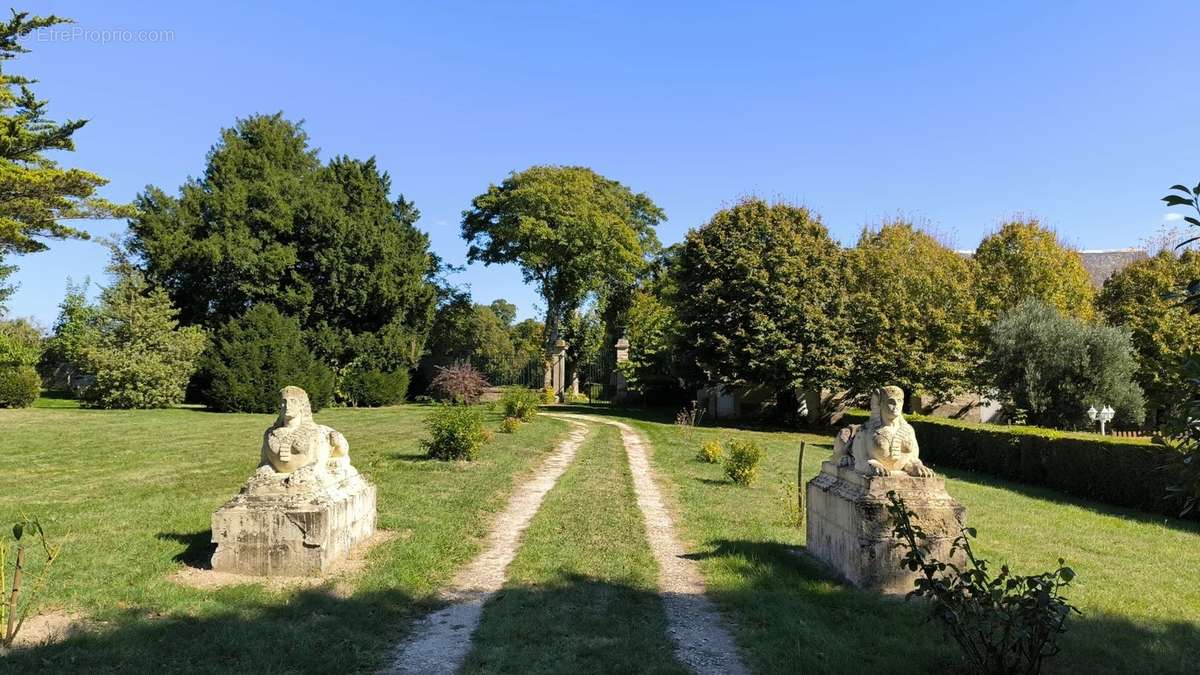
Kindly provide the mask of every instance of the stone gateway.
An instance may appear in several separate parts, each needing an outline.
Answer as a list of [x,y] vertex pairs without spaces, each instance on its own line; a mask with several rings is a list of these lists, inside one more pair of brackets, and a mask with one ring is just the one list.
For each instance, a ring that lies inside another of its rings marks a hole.
[[340,432],[314,422],[308,397],[302,388],[288,386],[282,390],[278,420],[263,435],[260,466],[235,496],[212,515],[212,540],[217,546],[211,562],[215,571],[264,576],[315,576],[326,572],[332,565],[374,534],[376,526],[376,489],[350,463],[348,442]]
[[879,387],[871,397],[871,414],[867,423],[842,429],[835,439],[833,456],[823,463],[821,472],[806,485],[807,551],[855,586],[891,593],[905,593],[913,589],[914,573],[900,567],[904,551],[892,536],[892,525],[889,518],[887,493],[894,490],[917,515],[931,553],[938,560],[960,562],[961,554],[952,559],[949,554],[951,544],[965,522],[965,508],[946,492],[944,480],[922,464],[914,429],[902,418],[903,392],[897,386]]

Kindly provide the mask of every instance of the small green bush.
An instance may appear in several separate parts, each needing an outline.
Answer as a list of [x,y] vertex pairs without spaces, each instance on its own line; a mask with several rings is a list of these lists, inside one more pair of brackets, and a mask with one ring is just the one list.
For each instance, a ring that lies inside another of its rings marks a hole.
[[212,408],[223,411],[268,413],[276,411],[278,404],[278,393],[283,387],[291,385],[303,388],[308,394],[314,412],[328,405],[333,393],[333,372],[315,358],[306,346],[297,319],[282,315],[273,305],[261,304],[250,309],[242,317],[229,322],[217,330],[209,347],[202,358],[199,376],[205,401]]
[[367,370],[353,368],[342,377],[342,395],[348,405],[356,407],[377,407],[395,404],[404,401],[408,388],[410,379],[407,370],[399,370],[388,372],[373,369]]
[[505,415],[523,422],[531,421],[536,414],[541,400],[540,392],[521,386],[506,387],[501,396],[500,401]]
[[514,433],[520,428],[521,420],[516,417],[508,416],[503,419],[500,424],[499,429],[500,433]]
[[705,463],[716,464],[720,462],[723,454],[723,448],[721,442],[717,440],[709,440],[702,445],[697,455],[697,460]]
[[551,387],[545,387],[541,390],[542,398],[542,402],[545,404],[553,404],[557,402],[557,396],[554,389]]
[[729,479],[738,484],[748,486],[756,480],[758,475],[758,466],[762,457],[762,450],[758,444],[753,441],[733,440],[728,443],[728,454],[724,464],[725,473]]
[[0,367],[0,408],[22,408],[32,406],[40,394],[41,386],[41,380],[35,368],[30,365],[5,365]]
[[569,390],[565,393],[566,402],[572,404],[585,404],[591,402],[588,396],[582,392],[578,393]]
[[430,437],[422,442],[422,447],[431,458],[447,461],[454,460],[473,460],[480,448],[489,440],[490,434],[485,430],[481,412],[476,407],[455,405],[445,405],[440,407],[426,419],[426,427]]

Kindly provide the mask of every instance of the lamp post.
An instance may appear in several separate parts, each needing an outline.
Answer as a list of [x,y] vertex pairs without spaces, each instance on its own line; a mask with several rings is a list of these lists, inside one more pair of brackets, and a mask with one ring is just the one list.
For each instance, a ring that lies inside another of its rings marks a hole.
[[1088,416],[1093,422],[1099,420],[1101,428],[1100,432],[1104,436],[1107,422],[1111,421],[1115,414],[1115,410],[1106,404],[1099,412],[1091,405],[1087,411]]

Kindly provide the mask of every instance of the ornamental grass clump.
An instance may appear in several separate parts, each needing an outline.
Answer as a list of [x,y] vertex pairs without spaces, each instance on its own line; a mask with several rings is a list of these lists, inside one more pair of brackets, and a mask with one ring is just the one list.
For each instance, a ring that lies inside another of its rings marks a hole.
[[516,419],[522,422],[530,422],[536,414],[542,399],[540,392],[521,386],[507,387],[502,394],[500,401],[504,413],[507,417]]
[[696,457],[698,461],[711,464],[716,464],[720,462],[723,454],[723,447],[719,440],[714,439],[703,443]]
[[447,461],[474,459],[479,450],[490,438],[489,432],[485,429],[481,412],[475,407],[446,405],[438,408],[426,421],[426,427],[430,437],[422,442],[422,447],[431,458]]
[[724,465],[725,474],[734,483],[745,486],[751,485],[758,478],[758,466],[762,458],[762,448],[753,441],[733,440],[728,443],[728,455],[725,460]]
[[950,557],[961,551],[966,563],[956,564],[933,559],[926,544],[927,536],[915,521],[920,519],[893,490],[887,494],[894,537],[905,551],[900,566],[918,574],[908,598],[927,598],[931,619],[939,621],[948,635],[958,644],[969,664],[968,671],[979,673],[1022,673],[1028,675],[1040,673],[1044,660],[1059,653],[1058,639],[1066,630],[1066,621],[1073,614],[1081,613],[1059,594],[1076,576],[1060,557],[1057,569],[1029,576],[1018,576],[1002,565],[998,575],[992,576],[987,561],[976,557],[969,542],[977,534],[973,528],[962,528],[950,548]]

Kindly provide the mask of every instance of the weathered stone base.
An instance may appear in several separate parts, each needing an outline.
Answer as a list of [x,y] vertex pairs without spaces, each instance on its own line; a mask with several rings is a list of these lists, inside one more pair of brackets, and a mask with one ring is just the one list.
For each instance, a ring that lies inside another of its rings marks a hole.
[[[948,494],[942,477],[918,478],[899,473],[873,478],[858,474],[852,468],[838,467],[832,462],[825,461],[820,474],[807,483],[806,494],[807,549],[810,555],[825,563],[852,585],[890,593],[906,593],[912,589],[917,574],[901,568],[900,563],[905,551],[892,536],[892,526],[886,507],[889,503],[886,494],[893,489],[918,516],[916,522],[929,537],[927,541],[934,558],[950,562],[949,549],[965,520],[965,508]],[[954,562],[962,561],[960,552]]]
[[268,491],[251,488],[260,477],[252,478],[243,491],[214,513],[212,520],[212,538],[217,547],[211,560],[214,571],[261,576],[312,576],[321,574],[374,534],[376,527],[376,488],[356,473],[331,485],[324,485],[301,493],[255,494]]

